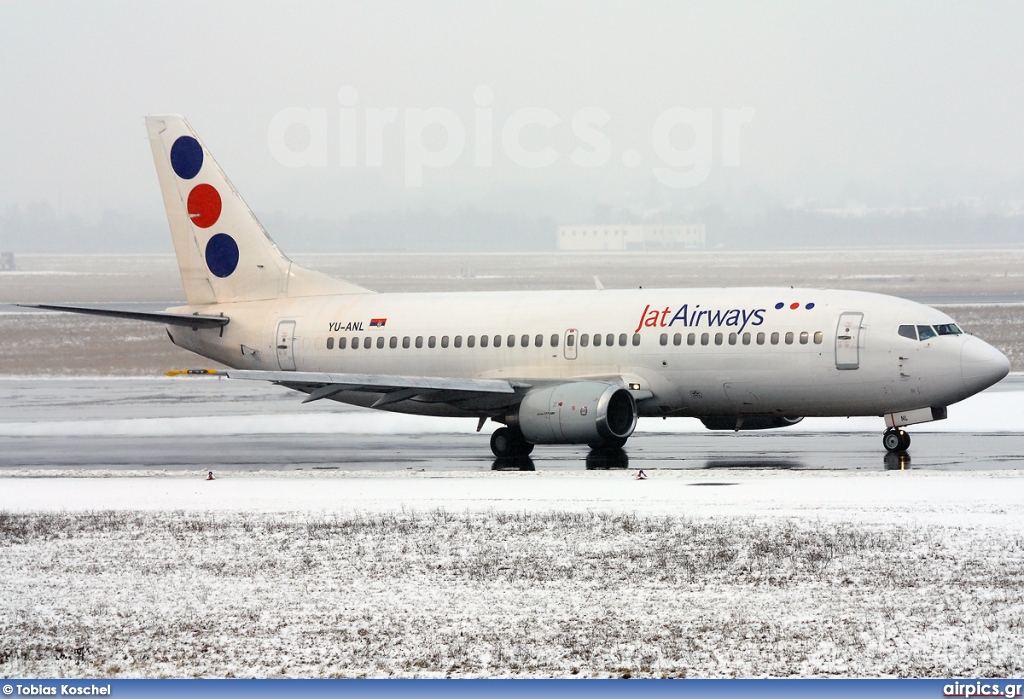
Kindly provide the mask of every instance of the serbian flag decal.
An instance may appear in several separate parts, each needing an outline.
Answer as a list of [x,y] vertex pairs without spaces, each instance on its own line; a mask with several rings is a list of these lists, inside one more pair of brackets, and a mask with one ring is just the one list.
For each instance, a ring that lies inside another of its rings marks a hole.
[[375,318],[370,320],[369,326],[372,328],[384,328],[387,320],[386,318]]

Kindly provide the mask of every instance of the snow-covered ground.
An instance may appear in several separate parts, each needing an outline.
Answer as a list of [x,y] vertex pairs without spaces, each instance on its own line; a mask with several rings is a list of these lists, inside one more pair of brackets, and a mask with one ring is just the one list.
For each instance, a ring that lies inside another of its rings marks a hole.
[[638,482],[630,472],[520,473],[396,477],[339,473],[326,477],[256,474],[205,481],[195,477],[107,478],[10,478],[0,481],[0,670],[4,676],[877,676],[1019,676],[1024,670],[1024,482],[1018,471],[994,473],[874,473],[657,472]]
[[164,477],[125,477],[113,472],[100,477],[0,478],[0,512],[85,512],[98,510],[296,513],[383,513],[401,509],[425,511],[441,508],[456,512],[513,512],[588,511],[625,512],[655,516],[795,516],[817,519],[847,519],[883,524],[898,515],[941,524],[973,527],[985,524],[1024,534],[1024,473],[1020,471],[978,472],[781,472],[744,470],[725,473],[712,471],[652,471],[646,480],[636,481],[635,471],[578,472],[411,473],[407,475],[361,471],[231,473],[207,482],[204,472]]
[[[9,471],[0,480],[0,676],[641,676],[1021,676],[1024,665],[1024,471],[879,471],[651,470],[643,481],[630,471],[547,470],[542,460],[536,472],[448,471],[226,471],[206,482],[205,472]],[[223,431],[398,434],[473,428],[467,422],[428,420],[345,409],[308,415],[283,391],[261,405],[226,383],[86,382],[31,382],[2,382],[9,398],[0,408],[1,436],[177,435],[173,448],[203,453],[205,436]],[[1023,433],[1021,377],[951,409],[949,420],[914,430]],[[804,421],[796,429],[879,430],[877,417],[861,428],[856,421]],[[694,421],[652,421],[651,428],[703,429]],[[63,409],[100,417],[73,421],[55,418]],[[189,415],[208,402],[210,389],[222,392],[207,414]]]

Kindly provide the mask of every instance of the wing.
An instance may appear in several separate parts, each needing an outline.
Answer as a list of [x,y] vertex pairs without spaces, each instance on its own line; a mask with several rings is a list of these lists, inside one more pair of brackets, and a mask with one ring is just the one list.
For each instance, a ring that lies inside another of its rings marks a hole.
[[229,322],[229,318],[222,316],[189,315],[164,312],[140,312],[115,309],[109,309],[41,304],[16,304],[22,307],[102,316],[161,323],[165,325],[175,325],[195,328],[200,327],[220,327],[225,325]]
[[489,379],[343,374],[308,372],[240,370],[223,370],[209,373],[237,380],[257,380],[268,381],[309,394],[304,403],[331,397],[344,392],[360,392],[382,394],[370,407],[380,408],[407,400],[442,403],[472,411],[496,410],[519,402],[523,394],[533,385],[501,379]]

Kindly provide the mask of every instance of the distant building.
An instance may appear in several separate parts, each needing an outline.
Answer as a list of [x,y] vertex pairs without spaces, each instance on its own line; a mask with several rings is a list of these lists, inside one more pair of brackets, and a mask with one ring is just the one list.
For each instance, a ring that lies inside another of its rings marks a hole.
[[557,233],[557,248],[561,251],[611,251],[678,250],[704,249],[706,245],[706,230],[704,224],[623,224],[619,225],[589,225],[559,226]]

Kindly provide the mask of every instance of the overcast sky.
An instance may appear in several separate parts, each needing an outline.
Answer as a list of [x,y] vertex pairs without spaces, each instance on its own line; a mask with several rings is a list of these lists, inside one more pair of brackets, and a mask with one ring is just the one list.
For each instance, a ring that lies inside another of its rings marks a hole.
[[[804,206],[932,206],[968,198],[1020,202],[1024,194],[1024,3],[702,3],[664,2],[224,3],[178,1],[166,3],[1,3],[0,10],[2,125],[0,132],[0,211],[41,202],[90,218],[109,209],[149,219],[163,216],[142,115],[166,112],[183,113],[255,210],[330,218],[358,212],[409,208],[509,210],[571,222],[602,205],[635,210],[674,204],[734,208],[765,200]],[[366,141],[366,121],[382,108],[395,108],[395,122],[384,126],[377,167]],[[342,163],[346,113],[357,119],[355,166]],[[443,123],[428,123],[409,135],[410,119],[442,114]],[[320,115],[319,135],[295,119],[302,115]],[[453,146],[452,118],[462,127],[463,146]],[[656,142],[659,119],[667,141]],[[430,158],[453,163],[433,168]]]

